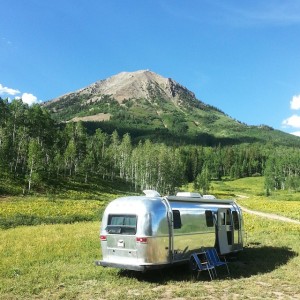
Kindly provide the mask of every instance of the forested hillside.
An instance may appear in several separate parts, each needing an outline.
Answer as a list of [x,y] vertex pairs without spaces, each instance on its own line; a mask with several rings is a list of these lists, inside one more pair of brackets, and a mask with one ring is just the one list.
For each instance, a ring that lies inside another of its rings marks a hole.
[[[229,146],[220,146],[210,147],[195,145],[172,146],[147,140],[141,140],[137,143],[133,143],[130,134],[126,133],[121,135],[115,130],[111,135],[99,129],[89,134],[81,121],[61,124],[56,124],[46,110],[38,105],[28,106],[20,100],[7,101],[0,98],[0,177],[18,181],[23,187],[23,193],[42,191],[52,188],[59,182],[74,180],[89,183],[91,179],[95,180],[99,179],[113,181],[117,179],[122,179],[132,186],[137,192],[143,189],[155,189],[163,193],[171,193],[185,183],[194,182],[196,188],[204,192],[209,189],[210,180],[216,179],[266,175],[266,191],[270,193],[274,189],[289,189],[298,190],[300,186],[300,150],[296,148],[277,146],[275,150],[273,144],[241,144]],[[0,194],[4,194],[8,191],[3,189]]]
[[159,141],[170,145],[193,144],[209,146],[223,145],[232,145],[240,143],[264,143],[271,141],[277,145],[300,146],[300,138],[288,134],[265,125],[251,126],[236,120],[227,115],[219,109],[196,98],[195,94],[171,78],[166,78],[147,69],[133,72],[123,72],[113,76],[94,83],[88,86],[41,104],[50,111],[52,117],[58,122],[79,121],[89,122],[89,126],[91,130],[98,128],[111,134],[115,129],[121,134],[129,133],[134,141],[138,139],[149,139],[155,142]]

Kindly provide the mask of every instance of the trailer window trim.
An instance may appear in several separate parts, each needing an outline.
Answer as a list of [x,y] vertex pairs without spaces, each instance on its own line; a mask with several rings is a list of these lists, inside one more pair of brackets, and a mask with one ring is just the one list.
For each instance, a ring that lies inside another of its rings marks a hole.
[[178,210],[172,210],[173,216],[173,228],[176,229],[180,229],[182,227],[181,218],[180,211]]
[[121,214],[111,214],[113,215],[108,215],[108,220],[106,230],[108,233],[113,234],[135,235],[136,234],[137,226],[137,216],[135,215]]

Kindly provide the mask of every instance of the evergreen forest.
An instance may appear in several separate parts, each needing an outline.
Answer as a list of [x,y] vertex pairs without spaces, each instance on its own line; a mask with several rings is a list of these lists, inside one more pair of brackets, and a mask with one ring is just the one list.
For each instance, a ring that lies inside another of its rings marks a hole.
[[[270,141],[266,143],[243,143],[228,145],[220,145],[209,146],[198,144],[174,144],[158,142],[148,139],[133,140],[129,132],[107,132],[97,127],[89,131],[83,122],[73,122],[57,123],[46,109],[37,104],[29,106],[16,99],[10,102],[0,98],[0,178],[5,178],[17,182],[22,186],[23,194],[46,192],[50,189],[55,190],[57,185],[70,181],[81,181],[88,184],[98,180],[111,181],[122,180],[131,186],[133,190],[138,192],[144,189],[154,189],[163,194],[175,193],[182,185],[193,182],[195,190],[205,193],[209,192],[211,180],[232,179],[254,176],[265,176],[265,192],[268,196],[275,189],[300,191],[300,149],[279,145],[275,145]],[[0,194],[6,194],[5,188],[1,188]]]

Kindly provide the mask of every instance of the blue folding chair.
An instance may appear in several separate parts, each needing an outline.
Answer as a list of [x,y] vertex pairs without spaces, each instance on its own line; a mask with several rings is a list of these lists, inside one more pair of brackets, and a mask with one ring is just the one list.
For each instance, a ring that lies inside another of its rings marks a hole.
[[[223,262],[218,255],[218,254],[215,248],[209,248],[211,249],[207,249],[206,252],[208,259],[210,262],[210,264],[216,267],[222,266],[226,266],[228,273],[229,276],[230,274],[230,273],[228,265],[225,256]],[[216,272],[216,269],[215,270]]]
[[216,273],[213,272],[217,272],[215,270],[215,266],[211,264],[205,252],[200,252],[202,253],[193,253],[190,258],[190,263],[192,270],[196,271],[197,270],[198,271],[197,278],[198,280],[199,274],[202,271],[208,271],[211,280],[215,279],[214,278]]

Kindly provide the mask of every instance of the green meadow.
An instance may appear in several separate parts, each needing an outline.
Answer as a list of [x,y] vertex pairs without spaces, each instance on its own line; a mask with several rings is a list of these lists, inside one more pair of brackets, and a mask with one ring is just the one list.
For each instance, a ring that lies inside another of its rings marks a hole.
[[[265,219],[244,213],[245,233],[245,246],[244,251],[235,256],[229,257],[230,277],[225,270],[220,269],[218,279],[211,282],[207,273],[201,273],[198,279],[184,266],[172,267],[162,271],[153,271],[146,273],[140,273],[100,267],[95,266],[94,261],[101,258],[99,231],[101,211],[109,201],[119,193],[115,192],[112,197],[105,195],[102,200],[99,193],[99,199],[81,200],[69,198],[63,199],[33,198],[0,198],[0,214],[3,224],[11,224],[0,227],[0,299],[173,299],[300,299],[300,225]],[[281,214],[280,206],[285,215],[289,214],[284,207],[291,203],[290,213],[295,210],[300,211],[299,195],[286,192],[276,192],[266,199],[259,187],[263,182],[262,178],[250,178],[241,180],[215,183],[210,193],[227,197],[235,197],[244,206],[258,210],[274,212]],[[26,218],[31,213],[36,216],[34,224],[26,225]],[[81,219],[69,217],[60,222],[57,220],[65,214],[75,216],[81,213]],[[41,211],[43,207],[47,208],[47,216],[52,217],[52,221],[47,220]],[[290,217],[300,220],[299,215],[291,213]],[[20,216],[18,222],[13,223],[16,215]],[[263,205],[259,206],[259,202],[268,204],[266,209]],[[22,215],[24,219],[25,225],[21,225]],[[74,207],[73,215],[69,207]],[[27,210],[32,206],[32,212]]]

